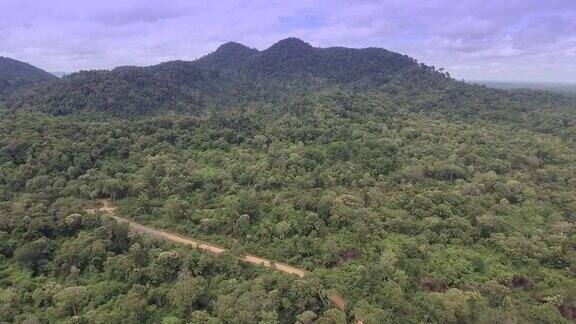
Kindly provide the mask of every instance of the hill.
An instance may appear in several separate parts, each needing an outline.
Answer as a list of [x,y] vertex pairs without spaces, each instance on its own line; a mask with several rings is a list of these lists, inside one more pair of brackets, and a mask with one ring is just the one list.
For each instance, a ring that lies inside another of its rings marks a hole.
[[385,98],[400,109],[416,113],[441,114],[458,119],[485,119],[518,124],[554,132],[564,131],[558,124],[571,125],[575,120],[576,99],[548,92],[516,90],[507,91],[456,81],[446,73],[442,73],[405,55],[378,48],[354,49],[340,47],[318,48],[296,38],[290,38],[280,41],[262,52],[234,42],[223,44],[216,51],[194,61],[173,61],[145,67],[128,66],[107,70],[80,71],[50,82],[33,85],[5,100],[4,106],[11,110],[24,108],[43,111],[55,115],[103,113],[110,116],[137,118],[168,113],[197,113],[209,110],[220,110],[266,104],[281,105],[293,104],[319,92],[330,93],[341,91]]
[[576,84],[572,83],[548,82],[522,82],[500,81],[469,81],[469,82],[478,84],[482,84],[490,87],[507,90],[516,90],[520,89],[537,90],[547,91],[560,93],[568,95],[576,95]]
[[18,89],[25,86],[28,86],[42,82],[56,79],[56,77],[45,71],[26,63],[9,58],[0,56],[0,94]]
[[198,111],[208,107],[236,105],[251,102],[281,102],[295,94],[302,95],[325,89],[337,88],[360,89],[376,89],[387,86],[395,88],[422,90],[423,85],[441,89],[449,80],[445,75],[406,56],[381,49],[315,48],[301,40],[290,38],[279,42],[264,51],[255,50],[237,43],[226,43],[214,52],[195,61],[175,61],[147,67],[124,67],[108,70],[76,72],[52,83],[37,87],[28,95],[15,97],[9,105],[13,107],[33,106],[58,115],[89,111],[114,113],[120,116],[155,114],[168,111]]

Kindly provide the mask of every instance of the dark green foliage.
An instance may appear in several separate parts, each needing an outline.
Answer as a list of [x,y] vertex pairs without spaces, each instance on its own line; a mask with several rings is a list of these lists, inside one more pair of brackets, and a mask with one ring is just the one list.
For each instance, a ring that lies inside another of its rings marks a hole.
[[14,255],[14,259],[23,267],[30,269],[36,273],[42,270],[47,261],[51,260],[52,254],[52,250],[51,243],[47,240],[42,238],[23,245],[15,251]]
[[234,43],[224,44],[215,52],[192,62],[175,61],[147,67],[121,67],[108,71],[83,71],[66,76],[59,80],[37,87],[27,93],[12,96],[6,103],[7,108],[27,108],[31,106],[56,115],[64,115],[86,112],[99,112],[119,116],[139,116],[169,112],[195,112],[213,108],[243,105],[256,102],[282,102],[296,95],[308,94],[314,91],[341,87],[348,88],[375,89],[385,85],[401,87],[409,83],[418,91],[423,83],[429,83],[427,87],[443,86],[449,80],[446,76],[406,56],[380,49],[315,48],[300,40],[292,38],[281,41],[262,52]]

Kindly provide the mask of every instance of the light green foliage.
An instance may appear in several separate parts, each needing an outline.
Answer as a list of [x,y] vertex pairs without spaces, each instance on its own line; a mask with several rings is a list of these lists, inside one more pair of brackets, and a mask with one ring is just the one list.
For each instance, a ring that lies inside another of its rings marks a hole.
[[188,276],[185,276],[178,280],[170,290],[169,297],[170,295],[170,300],[175,309],[175,311],[184,316],[196,310],[199,299],[203,296],[206,284],[204,279],[202,277],[192,278]]

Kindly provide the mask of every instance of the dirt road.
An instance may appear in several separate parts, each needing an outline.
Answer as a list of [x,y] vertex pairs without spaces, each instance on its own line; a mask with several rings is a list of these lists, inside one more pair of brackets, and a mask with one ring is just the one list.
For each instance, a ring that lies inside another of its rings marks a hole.
[[[86,209],[86,212],[91,213],[103,212],[107,213],[113,218],[120,222],[127,224],[134,231],[151,236],[156,238],[194,247],[217,255],[227,251],[223,247],[191,238],[178,235],[143,225],[133,221],[120,217],[116,215],[116,207],[113,207],[108,200],[100,200],[101,207],[92,209]],[[253,255],[246,254],[241,260],[245,262],[259,266],[271,268],[300,277],[306,276],[309,272],[303,269],[297,268],[284,263],[274,261]],[[337,293],[329,293],[328,298],[335,306],[346,313],[346,300]]]

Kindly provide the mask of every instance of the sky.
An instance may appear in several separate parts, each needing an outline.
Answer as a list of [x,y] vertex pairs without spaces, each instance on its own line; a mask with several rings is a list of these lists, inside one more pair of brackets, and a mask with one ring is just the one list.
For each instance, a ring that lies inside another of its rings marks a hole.
[[104,69],[122,65],[149,65],[176,59],[192,60],[213,51],[224,42],[235,41],[262,50],[283,38],[298,37],[315,46],[380,47],[409,55],[423,63],[446,69],[456,79],[476,80],[576,82],[576,0],[293,0],[287,1],[265,0],[197,0],[0,0],[0,55],[28,62],[46,70],[71,72],[83,69]]

